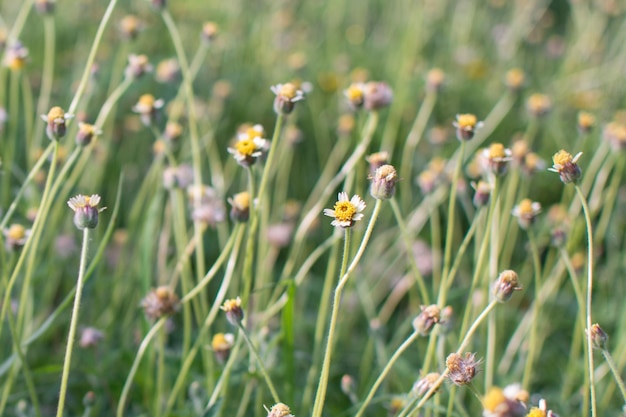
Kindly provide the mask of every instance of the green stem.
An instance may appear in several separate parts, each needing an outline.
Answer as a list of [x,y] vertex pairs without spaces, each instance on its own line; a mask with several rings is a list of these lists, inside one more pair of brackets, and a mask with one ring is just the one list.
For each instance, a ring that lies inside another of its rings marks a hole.
[[90,232],[90,228],[83,228],[83,240],[81,253],[78,280],[70,326],[64,361],[59,399],[56,417],[63,417],[64,408],[67,391],[67,387],[71,362],[75,337],[76,333],[81,299],[87,261],[87,257],[89,244]]
[[[587,289],[586,312],[586,329],[591,329],[592,323],[592,319],[591,315],[592,309],[593,270],[593,239],[591,219],[588,205],[586,199],[579,186],[575,184],[575,189],[578,195],[582,205],[586,223],[588,238],[588,258],[587,262],[588,272]],[[595,381],[594,369],[593,350],[591,335],[590,331],[587,330],[588,362],[590,381],[590,386],[591,416],[596,417],[596,404]]]
[[405,250],[407,254],[407,257],[415,279],[417,283],[421,294],[422,302],[425,306],[430,304],[428,292],[422,275],[417,265],[415,257],[413,254],[413,249],[410,235],[401,213],[400,208],[396,199],[393,196],[390,200],[391,207],[399,227],[405,243]]
[[522,382],[522,387],[530,392],[530,385],[532,377],[534,363],[538,345],[537,339],[538,335],[539,317],[540,311],[541,277],[541,270],[538,247],[537,246],[536,238],[533,231],[529,227],[528,233],[535,278],[535,287],[534,291],[535,299],[533,306],[529,343],[529,349],[525,364]]
[[246,251],[244,260],[242,276],[243,276],[243,283],[242,300],[244,304],[246,304],[252,288],[252,276],[255,253],[256,228],[258,224],[258,219],[259,213],[255,206],[255,201],[256,197],[255,192],[255,182],[253,173],[251,167],[246,167],[246,170],[248,178],[248,185],[250,206],[250,217],[249,221],[250,227],[248,234],[246,246]]
[[55,50],[55,22],[53,17],[47,15],[43,17],[44,35],[44,53],[41,84],[41,87],[36,109],[35,121],[37,121],[34,138],[37,146],[40,146],[43,135],[44,124],[39,119],[39,115],[47,113],[49,105],[54,76]]
[[365,410],[371,401],[375,393],[382,383],[390,371],[392,367],[400,356],[419,336],[419,332],[413,332],[398,348],[389,360],[381,373],[370,390],[366,398],[362,403],[361,406],[356,414],[356,417],[360,417],[364,414]]
[[447,225],[443,266],[443,271],[442,276],[447,277],[450,268],[452,249],[452,242],[454,235],[455,216],[456,198],[459,178],[461,173],[461,169],[463,162],[466,144],[466,141],[461,141],[461,144],[452,181],[448,208]]
[[280,403],[279,397],[270,377],[256,348],[252,342],[247,334],[245,329],[241,323],[239,323],[239,328],[240,332],[244,338],[247,343],[249,348],[256,360],[267,385],[270,391],[272,396],[275,403]]
[[611,355],[608,349],[602,349],[602,353],[604,356],[613,374],[615,380],[619,388],[623,398],[626,403],[626,387],[623,380],[620,375],[620,373],[614,361],[613,360]]
[[[322,413],[327,389],[334,334],[336,327],[342,291],[349,277],[356,267],[362,256],[369,240],[382,206],[382,200],[376,200],[375,207],[360,245],[350,265],[342,276],[335,290],[333,305],[324,359],[316,396],[313,409],[312,417],[321,417]],[[344,256],[348,256],[345,253],[346,247],[344,250]]]

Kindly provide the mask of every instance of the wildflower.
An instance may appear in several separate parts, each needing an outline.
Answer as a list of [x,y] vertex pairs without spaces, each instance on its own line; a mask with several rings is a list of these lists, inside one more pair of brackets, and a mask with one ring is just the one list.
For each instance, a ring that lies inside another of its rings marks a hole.
[[449,333],[453,328],[455,321],[455,315],[453,307],[449,306],[445,306],[441,311],[439,324],[440,328],[440,332],[444,334]]
[[294,228],[293,224],[289,222],[284,222],[276,224],[268,226],[266,237],[269,244],[277,248],[282,248],[288,246],[291,240]]
[[294,417],[291,413],[290,409],[286,404],[282,403],[278,403],[273,406],[272,406],[270,410],[265,409],[268,413],[268,417]]
[[157,64],[155,78],[158,82],[166,84],[167,83],[171,83],[177,81],[180,76],[181,72],[179,62],[174,58],[162,60],[158,65]]
[[139,33],[144,27],[143,23],[134,15],[125,15],[120,21],[118,26],[121,36],[125,39],[130,40],[135,40]]
[[245,167],[248,167],[254,164],[269,148],[269,141],[263,138],[264,131],[261,125],[254,125],[253,127],[247,128],[244,132],[240,132],[237,137],[237,141],[233,147],[228,147],[228,152],[233,155],[239,164]]
[[618,122],[612,122],[607,124],[603,130],[603,137],[611,146],[613,150],[618,151],[622,150],[626,148],[626,125]]
[[355,120],[353,114],[344,114],[339,117],[337,125],[337,134],[341,137],[346,137],[350,135],[354,129],[355,125]]
[[364,100],[363,105],[366,110],[373,111],[389,106],[391,103],[393,98],[393,94],[392,90],[388,84],[383,82],[372,82],[365,83],[363,90]]
[[514,93],[519,92],[523,86],[525,81],[525,74],[521,69],[517,68],[513,68],[506,73],[505,82],[506,85],[509,90]]
[[519,139],[514,141],[511,147],[511,153],[512,161],[517,165],[523,165],[524,161],[526,157],[530,152],[528,142],[524,139]]
[[349,396],[354,396],[356,392],[356,383],[355,379],[351,375],[345,374],[344,374],[341,379],[340,383],[340,387],[343,393]]
[[544,170],[546,165],[545,161],[541,158],[534,152],[529,152],[524,159],[524,163],[522,167],[523,172],[527,175],[531,175],[535,172],[542,171]]
[[183,127],[179,123],[171,121],[173,122],[167,122],[163,134],[164,139],[166,139],[170,144],[177,141],[182,135],[183,131]]
[[217,333],[212,337],[211,347],[214,352],[216,357],[220,363],[224,362],[228,359],[229,355],[234,343],[234,338],[233,334],[229,333],[226,334],[222,333]]
[[77,247],[74,235],[68,234],[61,234],[55,237],[54,245],[55,253],[59,258],[63,260],[68,258],[72,255],[77,252]]
[[512,392],[509,388],[510,386],[504,389],[497,387],[491,387],[482,399],[483,411],[483,417],[523,417],[526,412],[526,408],[523,403],[514,397],[511,396]]
[[2,231],[5,239],[5,246],[8,252],[14,252],[20,249],[24,246],[30,235],[31,231],[30,229],[26,229],[23,225],[17,224],[12,224],[9,228]]
[[225,218],[225,208],[222,200],[218,198],[216,191],[212,188],[205,185],[190,185],[193,180],[193,171],[189,165],[180,165],[175,174],[175,181],[179,184],[181,188],[187,187],[187,192],[190,202],[192,217],[194,221],[204,223],[212,226],[224,220]]
[[75,141],[78,146],[86,146],[91,143],[92,139],[102,134],[102,130],[95,126],[94,125],[82,122],[78,122],[78,130],[77,135]]
[[545,399],[541,399],[539,402],[539,407],[532,407],[526,416],[529,417],[557,417],[557,415],[552,412],[553,411],[547,409],[547,404]]
[[546,95],[542,94],[535,93],[530,96],[527,101],[526,105],[527,109],[531,115],[537,118],[545,115],[549,113],[552,108],[552,103],[550,97]]
[[56,106],[51,108],[47,115],[41,115],[42,119],[47,122],[46,133],[50,140],[57,140],[64,137],[67,129],[66,122],[74,116],[66,112],[60,107]]
[[125,76],[133,79],[137,79],[144,75],[144,74],[152,72],[153,66],[149,63],[147,55],[142,55],[130,54],[128,58],[129,62],[125,70]]
[[363,216],[362,212],[366,206],[365,202],[357,195],[354,195],[349,201],[347,193],[342,192],[338,194],[338,200],[333,209],[324,209],[323,214],[327,216],[336,218],[331,223],[332,226],[346,228],[353,226],[355,222],[361,220]]
[[21,44],[23,43],[16,41],[6,49],[5,54],[4,65],[13,71],[19,71],[25,66],[29,53],[28,49]]
[[576,164],[583,152],[580,152],[574,157],[563,149],[553,155],[553,166],[547,170],[559,173],[562,182],[566,184],[575,183],[579,180],[582,174],[582,169]]
[[370,175],[374,175],[377,169],[384,165],[387,165],[389,162],[389,153],[385,151],[380,151],[382,152],[377,152],[369,155],[365,157],[366,160],[369,164],[369,169]]
[[513,296],[514,291],[518,291],[523,289],[519,284],[519,280],[518,275],[515,271],[511,270],[502,271],[494,283],[492,288],[492,292],[494,296],[498,301],[503,303],[509,300]]
[[150,291],[142,301],[141,304],[148,319],[155,320],[167,315],[175,314],[179,307],[179,299],[169,286],[161,286]]
[[526,229],[530,227],[541,210],[541,206],[539,202],[534,202],[529,199],[523,199],[518,205],[513,208],[512,212],[513,216],[518,217],[518,222],[521,228]]
[[435,304],[428,306],[421,306],[421,313],[414,319],[412,324],[415,331],[422,336],[428,336],[432,330],[435,324],[439,323],[440,319],[441,309],[436,305]]
[[484,206],[488,203],[492,189],[491,185],[487,182],[482,180],[477,183],[473,182],[471,184],[476,191],[474,195],[473,202],[475,206],[479,208]]
[[492,143],[489,147],[483,150],[483,156],[486,161],[488,170],[495,175],[501,175],[505,173],[507,168],[508,162],[512,161],[512,153],[510,149],[505,148],[503,144],[499,143]]
[[250,205],[251,203],[250,198],[250,194],[247,192],[241,192],[228,199],[228,202],[232,205],[231,209],[230,216],[233,221],[238,222],[245,222],[249,219]]
[[99,195],[95,194],[88,196],[80,194],[69,199],[67,203],[70,208],[74,211],[74,225],[80,230],[87,228],[92,229],[96,227],[98,222],[99,213],[105,210],[106,208],[99,208],[97,207],[101,199]]
[[364,94],[365,84],[363,83],[352,83],[344,92],[345,97],[346,97],[351,108],[355,110],[359,109],[363,106],[364,102],[364,98],[365,92]]
[[440,374],[436,372],[432,372],[425,375],[417,381],[415,383],[412,388],[412,391],[419,397],[424,396],[435,384],[440,378]]
[[139,99],[136,105],[132,108],[134,112],[139,113],[142,123],[146,126],[150,126],[155,121],[157,114],[157,110],[163,107],[164,103],[163,99],[155,99],[154,95],[148,94],[143,94]]
[[304,99],[304,95],[303,91],[299,89],[292,83],[287,83],[283,84],[278,84],[271,87],[271,91],[276,95],[274,102],[274,110],[277,114],[286,115],[290,114],[293,110],[295,106],[295,103]]
[[54,11],[55,6],[56,2],[55,0],[36,0],[34,5],[38,12],[43,15],[47,15],[53,13]]
[[597,349],[604,350],[607,348],[606,345],[609,337],[607,333],[601,328],[599,324],[596,323],[591,326],[590,330],[586,328],[586,332],[590,334],[592,342],[593,347]]
[[593,114],[586,112],[582,111],[577,114],[577,126],[580,133],[585,134],[589,133],[595,125],[596,119]]
[[465,356],[455,353],[451,353],[446,360],[446,364],[448,372],[447,377],[455,384],[459,386],[469,384],[476,375],[478,371],[477,367],[481,362],[481,360],[475,360],[475,353],[465,353]]
[[219,28],[217,24],[213,22],[206,22],[203,26],[201,34],[202,39],[206,42],[209,43],[213,41],[216,38],[219,31]]
[[241,306],[241,300],[239,296],[235,299],[227,299],[224,303],[220,308],[225,312],[227,320],[234,326],[238,326],[243,319],[243,310]]
[[483,123],[478,121],[476,116],[472,114],[457,114],[456,119],[453,123],[453,125],[456,129],[457,138],[460,140],[469,140],[473,138],[476,130],[482,127]]
[[436,186],[440,181],[439,176],[430,169],[426,169],[426,170],[420,173],[417,178],[417,183],[420,188],[421,192],[425,195],[432,193]]
[[376,199],[388,199],[392,197],[395,191],[396,183],[399,181],[396,170],[392,165],[384,165],[375,170],[374,176],[370,176],[371,183],[370,190],[370,194]]
[[83,348],[89,348],[97,346],[100,341],[104,338],[104,333],[101,331],[93,327],[87,327],[82,329],[80,334],[79,345]]
[[426,78],[426,87],[428,91],[433,92],[439,92],[442,88],[445,81],[445,74],[442,69],[437,68],[433,68],[427,73]]

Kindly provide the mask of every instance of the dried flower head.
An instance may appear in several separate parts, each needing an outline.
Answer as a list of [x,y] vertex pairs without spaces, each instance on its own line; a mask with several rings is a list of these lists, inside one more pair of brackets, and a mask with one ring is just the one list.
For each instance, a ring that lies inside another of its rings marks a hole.
[[350,199],[348,199],[348,195],[345,191],[338,194],[338,200],[335,204],[333,209],[324,209],[323,214],[327,216],[335,218],[331,223],[332,226],[346,228],[353,226],[355,222],[361,220],[363,216],[362,212],[366,206],[365,202],[357,195],[355,195]]
[[118,27],[122,38],[129,40],[135,40],[139,33],[144,27],[143,23],[134,15],[125,15],[120,21]]
[[438,92],[442,89],[445,82],[445,75],[444,71],[439,68],[433,68],[427,73],[426,78],[426,87],[428,91],[434,92]]
[[512,159],[512,151],[500,143],[493,143],[488,148],[483,149],[483,157],[486,162],[486,167],[489,172],[495,175],[501,175],[505,173],[509,163]]
[[473,182],[471,184],[472,188],[474,188],[475,192],[473,199],[474,205],[479,208],[485,206],[489,201],[490,196],[492,189],[491,185],[485,181],[481,180],[477,183]]
[[474,352],[473,354],[468,352],[463,355],[455,353],[449,355],[446,360],[446,365],[448,372],[447,377],[455,384],[459,386],[469,384],[476,375],[478,371],[478,366],[481,362],[481,360],[476,360]]
[[211,347],[214,352],[216,357],[220,363],[224,363],[228,358],[230,354],[232,348],[234,344],[234,335],[230,333],[225,334],[223,333],[217,333],[212,337]]
[[579,131],[583,134],[587,134],[592,130],[596,123],[596,119],[594,115],[588,112],[580,111],[577,116],[577,126]]
[[19,224],[13,224],[7,229],[3,229],[2,232],[4,236],[5,240],[5,248],[10,252],[14,252],[20,249],[24,246],[30,235],[31,231],[30,229],[26,229],[23,225]]
[[596,323],[591,326],[590,330],[586,328],[586,332],[590,334],[592,342],[594,348],[602,350],[606,350],[607,348],[606,344],[608,341],[609,336],[600,326],[600,325]]
[[232,198],[227,199],[231,206],[231,210],[230,215],[231,219],[236,222],[245,222],[249,219],[250,205],[251,205],[250,194],[247,192],[236,193]]
[[153,68],[148,59],[147,55],[142,55],[130,54],[128,58],[128,64],[125,70],[125,76],[132,79],[137,79],[143,76],[144,74],[152,72]]
[[56,106],[52,107],[46,115],[41,115],[42,120],[47,123],[46,131],[47,135],[50,140],[57,140],[65,136],[67,128],[66,122],[74,116],[66,112],[60,107]]
[[215,40],[219,32],[219,26],[214,22],[205,22],[202,29],[201,36],[204,41],[209,43]]
[[80,334],[79,345],[83,348],[91,348],[97,346],[104,337],[104,333],[101,331],[93,327],[87,327],[82,329]]
[[476,129],[482,128],[483,123],[478,121],[476,116],[473,114],[457,114],[456,119],[453,123],[453,125],[456,129],[456,134],[458,139],[463,141],[473,139]]
[[161,286],[150,291],[142,301],[141,304],[148,319],[155,320],[167,315],[174,314],[178,309],[180,305],[178,297],[169,286]]
[[373,81],[366,83],[363,89],[364,99],[363,105],[366,110],[371,111],[380,110],[378,109],[384,108],[390,105],[393,99],[393,92],[390,86],[384,82],[376,82]]
[[539,118],[548,114],[552,108],[552,103],[550,97],[544,94],[535,93],[530,96],[527,100],[526,107],[531,116]]
[[370,188],[370,194],[376,199],[389,199],[395,194],[396,183],[399,181],[396,170],[392,165],[384,165],[375,170],[374,175],[370,176],[371,183]]
[[153,95],[149,94],[145,94],[140,97],[138,101],[132,109],[134,112],[139,114],[142,122],[146,126],[151,126],[156,120],[158,110],[163,107],[164,103],[164,99],[156,99]]
[[574,157],[563,149],[553,155],[553,166],[547,170],[559,173],[562,182],[566,184],[575,183],[582,177],[582,171],[577,162],[583,152],[580,152]]
[[525,81],[525,73],[519,68],[513,68],[506,73],[505,82],[508,89],[513,92],[519,92],[523,88]]
[[[412,390],[416,396],[421,397],[423,396],[435,386],[440,377],[440,374],[436,372],[432,372],[423,376],[418,380],[415,383],[412,388]],[[433,393],[437,391],[437,389],[434,390]]]
[[16,41],[7,48],[5,52],[4,65],[13,71],[18,71],[22,69],[26,64],[29,53],[28,49],[21,44],[23,43]]
[[271,91],[276,95],[274,102],[274,110],[277,114],[286,115],[290,114],[293,110],[295,106],[295,103],[304,99],[304,92],[296,87],[296,85],[292,83],[287,83],[283,84],[278,84],[271,87]]
[[94,137],[97,137],[103,133],[101,129],[91,124],[86,123],[82,122],[78,122],[78,130],[75,141],[78,146],[86,146],[91,143]]
[[239,325],[243,319],[243,310],[241,306],[241,300],[239,296],[235,299],[230,299],[226,300],[220,308],[225,312],[227,320],[234,326],[239,326]]
[[98,222],[99,213],[105,210],[107,208],[98,208],[101,199],[100,196],[95,194],[90,196],[80,194],[69,199],[67,203],[70,208],[74,211],[74,216],[73,220],[76,227],[80,230],[87,228],[92,229],[96,227]]
[[274,405],[273,405],[270,410],[265,409],[268,413],[268,417],[294,417],[291,413],[290,409],[286,404],[282,403],[278,403]]
[[530,199],[523,199],[520,203],[513,208],[512,213],[518,220],[520,227],[524,229],[528,229],[533,223],[538,214],[541,212],[541,207],[540,203],[531,201]]
[[519,283],[519,279],[518,275],[515,271],[511,270],[502,271],[494,283],[492,289],[493,296],[500,302],[504,303],[510,299],[515,291],[519,291],[523,289]]
[[233,155],[239,164],[246,167],[253,165],[263,154],[269,150],[269,141],[263,138],[264,130],[262,126],[258,124],[247,128],[243,131],[239,132],[237,136],[236,142],[233,147],[228,147],[228,152]]
[[412,324],[415,331],[422,336],[428,336],[432,330],[435,324],[439,323],[440,319],[441,309],[436,305],[435,304],[428,306],[421,306],[421,313],[414,319]]
[[365,97],[365,84],[359,82],[357,83],[353,83],[344,91],[344,95],[346,98],[351,108],[355,110],[362,108],[364,103]]

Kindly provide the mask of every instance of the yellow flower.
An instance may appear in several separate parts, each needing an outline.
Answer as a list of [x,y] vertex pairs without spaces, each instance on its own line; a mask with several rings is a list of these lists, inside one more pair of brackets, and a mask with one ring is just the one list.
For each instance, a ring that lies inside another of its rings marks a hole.
[[476,129],[480,128],[483,124],[482,122],[478,122],[477,117],[473,114],[457,114],[456,119],[453,123],[453,125],[457,130],[457,138],[460,140],[468,140],[473,138]]
[[548,170],[559,173],[561,179],[563,183],[576,183],[580,178],[583,172],[577,164],[578,160],[582,154],[582,152],[580,152],[574,157],[563,149],[553,155],[553,167],[549,168]]
[[229,147],[228,152],[232,154],[239,164],[243,166],[250,166],[255,163],[260,156],[269,149],[269,141],[262,138],[264,132],[261,125],[255,125],[239,133],[234,147]]
[[338,200],[333,209],[324,209],[323,214],[327,216],[335,218],[331,223],[332,226],[345,228],[350,227],[357,221],[361,220],[363,216],[362,212],[366,206],[365,202],[357,195],[355,195],[350,199],[348,199],[348,194],[344,192],[338,193]]

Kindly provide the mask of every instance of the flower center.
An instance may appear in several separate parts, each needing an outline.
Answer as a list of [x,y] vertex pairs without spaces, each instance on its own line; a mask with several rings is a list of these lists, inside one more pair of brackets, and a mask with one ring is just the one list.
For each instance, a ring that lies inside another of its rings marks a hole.
[[346,93],[348,100],[355,102],[363,99],[363,90],[361,86],[359,85],[352,85],[347,89]]
[[247,129],[246,133],[249,138],[252,139],[259,137],[259,138],[262,137],[263,132],[261,132],[253,127]]
[[145,94],[140,97],[138,103],[142,106],[144,106],[148,108],[152,108],[155,104],[155,100],[154,96],[149,94]]
[[472,128],[476,126],[477,120],[476,116],[472,114],[462,114],[457,116],[457,123],[460,128]]
[[58,119],[64,119],[65,115],[65,114],[64,110],[60,107],[53,107],[49,112],[47,116],[48,118],[48,122],[51,123]]
[[340,221],[352,221],[353,217],[357,212],[356,207],[349,201],[342,201],[336,203],[334,207],[335,215],[336,219]]
[[556,153],[553,157],[553,161],[555,165],[564,165],[568,163],[572,162],[572,158],[571,154],[570,154],[564,150],[560,150],[560,151]]
[[504,145],[500,143],[494,143],[490,145],[489,152],[489,158],[493,159],[498,158],[504,158],[506,155]]
[[286,83],[281,86],[279,93],[279,95],[289,99],[293,99],[296,95],[297,90],[294,84],[290,83]]
[[505,402],[506,398],[502,389],[496,387],[492,387],[488,392],[483,399],[483,405],[486,411],[494,412],[497,406]]
[[533,213],[532,201],[529,199],[525,199],[520,202],[519,207],[519,211],[520,215],[525,216],[532,215]]
[[23,239],[25,236],[25,228],[21,225],[16,224],[11,226],[10,227],[7,232],[7,237],[11,239],[16,240]]
[[251,139],[244,139],[239,141],[238,141],[235,146],[238,152],[242,154],[247,156],[251,156],[256,150],[256,146],[253,140]]

